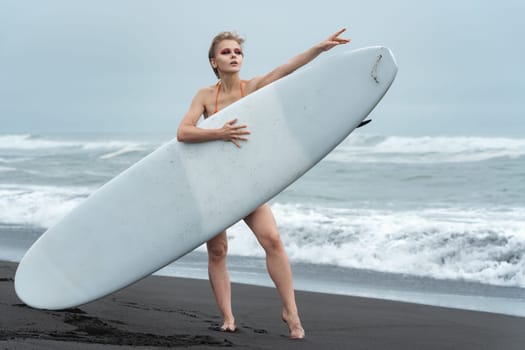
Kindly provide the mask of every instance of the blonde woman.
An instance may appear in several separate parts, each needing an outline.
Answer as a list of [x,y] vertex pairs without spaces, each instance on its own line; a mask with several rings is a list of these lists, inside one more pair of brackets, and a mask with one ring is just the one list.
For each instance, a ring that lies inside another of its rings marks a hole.
[[[213,39],[209,52],[209,62],[218,80],[217,84],[200,89],[192,100],[190,107],[180,124],[177,135],[179,141],[188,143],[216,141],[220,140],[233,143],[236,147],[241,147],[241,143],[247,141],[250,133],[248,125],[238,125],[236,119],[231,119],[219,129],[203,129],[196,126],[201,116],[208,118],[222,109],[249,94],[289,74],[313,60],[323,52],[329,50],[338,45],[346,44],[351,40],[338,37],[346,30],[342,29],[318,44],[299,54],[270,72],[247,80],[241,80],[240,73],[244,58],[242,45],[244,40],[233,32],[222,32]],[[291,338],[300,339],[306,336],[301,323],[295,298],[291,268],[271,209],[268,204],[264,204],[243,219],[255,235],[265,252],[268,272],[278,291],[282,302],[282,319],[288,326]],[[227,248],[228,244],[226,230],[207,242],[207,247],[209,260],[208,267],[210,282],[217,303],[223,318],[222,331],[234,332],[236,327],[231,305],[231,293],[230,282],[226,264]]]

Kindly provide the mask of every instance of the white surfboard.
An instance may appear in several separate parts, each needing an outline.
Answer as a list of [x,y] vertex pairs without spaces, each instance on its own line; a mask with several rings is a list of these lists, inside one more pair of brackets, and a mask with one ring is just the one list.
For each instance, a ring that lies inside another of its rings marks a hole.
[[19,265],[15,279],[16,293],[23,302],[35,308],[60,309],[77,306],[97,299],[123,288],[171,263],[246,216],[259,206],[276,195],[316,164],[356,128],[382,98],[395,78],[397,67],[394,57],[385,47],[372,47],[341,53],[312,64],[251,94],[204,121],[199,126],[203,128],[216,128],[233,118],[238,118],[238,123],[247,124],[252,134],[240,149],[229,142],[218,141],[194,144],[180,143],[175,139],[161,147],[104,185],[38,239],[25,255]]

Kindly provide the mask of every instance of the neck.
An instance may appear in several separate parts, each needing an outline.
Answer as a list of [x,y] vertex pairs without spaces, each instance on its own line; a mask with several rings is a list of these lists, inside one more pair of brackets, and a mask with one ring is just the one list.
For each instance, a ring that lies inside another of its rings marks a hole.
[[236,74],[226,75],[221,75],[220,78],[221,83],[221,87],[223,91],[227,92],[238,89],[241,81],[238,73],[234,73]]

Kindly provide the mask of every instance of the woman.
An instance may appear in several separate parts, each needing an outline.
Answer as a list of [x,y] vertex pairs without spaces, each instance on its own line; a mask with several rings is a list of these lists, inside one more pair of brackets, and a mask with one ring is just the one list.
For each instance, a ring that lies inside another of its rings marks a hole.
[[[247,95],[291,73],[311,61],[323,52],[350,41],[339,37],[346,29],[342,29],[321,42],[268,73],[249,80],[241,80],[240,73],[243,61],[242,43],[245,41],[233,32],[222,32],[213,39],[209,52],[209,62],[219,81],[216,85],[205,87],[198,91],[193,100],[188,111],[182,120],[178,130],[177,137],[180,142],[201,142],[221,140],[232,143],[241,148],[241,142],[248,140],[249,131],[247,125],[238,125],[236,119],[232,119],[218,129],[204,129],[197,127],[197,123],[202,115],[206,118]],[[268,204],[263,204],[244,219],[265,251],[268,271],[278,290],[282,303],[282,320],[288,324],[291,339],[305,338],[295,300],[291,269],[273,214]],[[227,242],[226,230],[207,242],[209,260],[208,269],[211,286],[223,319],[221,330],[232,332],[236,330],[235,321],[231,306],[231,294],[229,277],[226,266]]]

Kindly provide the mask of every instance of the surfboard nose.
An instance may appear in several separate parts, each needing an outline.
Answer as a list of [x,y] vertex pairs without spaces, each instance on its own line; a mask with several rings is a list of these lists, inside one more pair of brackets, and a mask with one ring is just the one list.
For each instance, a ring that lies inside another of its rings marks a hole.
[[385,47],[377,47],[376,56],[370,71],[370,75],[373,81],[377,84],[385,84],[389,87],[393,81],[396,75],[398,70],[398,66],[395,58],[392,52],[389,48]]

